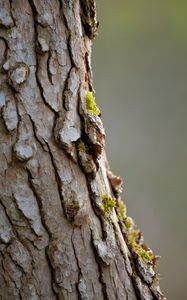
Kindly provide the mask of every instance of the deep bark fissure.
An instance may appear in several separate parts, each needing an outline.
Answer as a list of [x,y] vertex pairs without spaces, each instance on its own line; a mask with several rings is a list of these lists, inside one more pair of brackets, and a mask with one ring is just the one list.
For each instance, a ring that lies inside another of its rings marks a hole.
[[71,41],[72,37],[71,30],[70,26],[69,26],[67,18],[64,12],[66,6],[68,6],[70,2],[70,5],[72,5],[72,12],[73,10],[74,1],[69,0],[71,1],[68,2],[67,0],[67,2],[62,0],[58,0],[61,2],[62,10],[61,8],[62,15],[64,22],[64,23],[66,27],[68,36],[67,37],[67,42],[68,50],[70,58],[72,68],[75,67],[78,69],[79,69],[78,66],[77,67],[75,60],[74,62],[73,50],[71,46]]
[[[42,203],[41,199],[39,199],[37,192],[32,182],[32,176],[28,168],[27,170],[28,176],[28,180],[30,188],[32,189],[33,193],[34,194],[38,204],[38,206],[40,213],[42,224],[46,231],[49,237],[49,244],[50,242],[51,237],[52,239],[52,235],[49,228],[47,227],[44,216],[42,210]],[[51,274],[51,278],[53,278],[54,272],[53,268],[50,261],[47,251],[47,246],[45,249],[45,254],[46,260],[48,264]],[[58,294],[54,288],[53,285],[54,280],[51,280],[51,288],[56,295],[56,300]]]
[[61,201],[61,205],[63,213],[66,215],[65,212],[64,203],[63,205],[64,201],[61,191],[61,181],[56,167],[53,155],[52,155],[49,144],[47,144],[49,151],[49,153],[51,161],[52,166],[54,171],[57,184],[59,197]]
[[102,276],[103,276],[102,271],[102,263],[99,258],[95,248],[94,241],[92,240],[94,240],[91,228],[90,227],[91,235],[91,241],[94,254],[96,263],[97,263],[99,274],[99,281],[102,287],[103,299],[105,300],[109,300],[109,298],[107,292],[106,284],[103,279]]
[[[9,280],[14,286],[14,287],[17,291],[19,295],[21,300],[22,300],[21,292],[18,287],[17,287],[15,282],[12,278],[11,276],[7,271],[4,265],[3,260],[2,263],[2,268],[4,272],[4,274],[5,272],[7,277],[8,275]],[[12,261],[13,266],[14,265],[14,261]],[[4,256],[2,253],[2,258]],[[12,260],[10,256],[9,256],[11,260]]]
[[37,202],[40,213],[42,224],[46,231],[49,237],[50,238],[51,238],[51,234],[50,230],[47,226],[45,221],[42,209],[42,202],[40,198],[39,200],[39,197],[35,188],[32,182],[32,176],[28,168],[25,170],[27,170],[28,178],[29,187],[30,187],[34,195]]
[[[55,114],[56,114],[56,112],[51,105],[47,102],[45,97],[44,94],[44,90],[42,85],[40,81],[40,79],[38,73],[38,69],[36,66],[36,78],[38,87],[40,91],[41,97],[43,100],[45,105]],[[39,63],[38,57],[37,59],[37,55],[36,54],[37,67]]]
[[28,226],[28,227],[33,234],[36,235],[36,234],[30,223],[30,220],[25,216],[23,212],[19,206],[15,197],[14,194],[12,194],[12,198],[14,202],[15,206],[21,217]]
[[[82,273],[81,268],[79,264],[78,258],[76,254],[76,250],[74,245],[73,240],[74,229],[73,229],[71,237],[71,241],[73,249],[74,254],[76,261],[79,273],[78,271],[78,281],[79,283],[80,281],[81,276],[82,278]],[[76,288],[78,296],[78,300],[82,300],[82,298],[78,287],[78,283],[76,284]]]
[[[49,66],[51,57],[52,55],[50,51],[48,52],[47,65],[47,71],[48,79],[51,85],[53,85],[52,76],[51,75]],[[43,87],[42,90],[43,92]],[[54,109],[53,111],[55,112]]]
[[17,233],[14,227],[14,225],[11,218],[9,216],[7,212],[7,209],[3,202],[1,198],[0,199],[0,203],[4,209],[4,212],[10,224],[11,224],[11,228],[15,235],[16,237],[17,235]]
[[37,11],[33,0],[30,0],[29,2],[31,6],[33,13],[34,26],[35,36],[35,45],[36,63],[36,69],[35,73],[36,77],[37,85],[40,91],[41,98],[43,99],[45,105],[55,114],[56,114],[56,112],[53,108],[46,100],[44,95],[44,91],[41,81],[40,83],[40,78],[38,73],[39,69],[38,70],[40,62],[40,61],[38,57],[39,54],[36,52],[38,52],[37,45],[37,34],[38,36],[37,29],[37,23],[38,23],[36,19]]
[[69,110],[65,100],[66,98],[66,92],[68,92],[68,83],[71,76],[71,73],[74,67],[75,66],[71,66],[71,67],[65,80],[64,88],[62,92],[62,102],[63,108],[67,111]]
[[33,133],[34,137],[40,146],[43,150],[44,152],[48,152],[48,148],[47,148],[45,140],[40,136],[39,136],[37,132],[37,128],[33,120],[32,121],[32,117],[28,114],[30,121],[31,121]]

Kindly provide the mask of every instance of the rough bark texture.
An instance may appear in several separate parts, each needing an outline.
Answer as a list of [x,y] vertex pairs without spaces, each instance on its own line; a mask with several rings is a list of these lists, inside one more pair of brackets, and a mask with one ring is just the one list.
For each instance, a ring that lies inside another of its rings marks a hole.
[[[96,19],[95,4],[94,0],[81,1],[75,0],[0,0],[0,7],[0,134],[0,299],[66,299],[99,299],[164,299],[159,289],[158,280],[151,264],[145,262],[138,256],[134,255],[127,247],[127,228],[120,219],[118,211],[118,204],[120,200],[121,180],[110,172],[104,150],[105,135],[100,116],[90,111],[86,105],[86,96],[88,91],[93,91],[90,61],[92,41],[96,33],[98,25]],[[114,197],[116,205],[109,210],[103,208],[103,195]]]

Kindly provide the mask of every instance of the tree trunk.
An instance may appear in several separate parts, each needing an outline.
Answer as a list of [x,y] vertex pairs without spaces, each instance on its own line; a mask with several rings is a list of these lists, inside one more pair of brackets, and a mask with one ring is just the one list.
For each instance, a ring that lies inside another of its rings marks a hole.
[[154,258],[142,243],[142,239],[129,218],[125,214],[125,207],[120,199],[121,179],[113,175],[109,169],[104,149],[105,135],[100,116],[100,112],[95,103],[90,62],[92,41],[96,33],[98,25],[96,19],[95,4],[94,0],[51,0],[0,0],[0,81],[1,85],[0,96],[0,232],[0,299],[66,299],[99,299],[164,299],[159,287],[158,280],[153,264]]

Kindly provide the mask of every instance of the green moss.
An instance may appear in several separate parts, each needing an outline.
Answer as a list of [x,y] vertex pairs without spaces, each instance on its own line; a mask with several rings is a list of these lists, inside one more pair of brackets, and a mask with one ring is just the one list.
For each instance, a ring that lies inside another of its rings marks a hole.
[[71,207],[74,208],[79,208],[80,206],[80,204],[78,200],[73,199],[71,202]]
[[125,226],[129,229],[133,227],[134,223],[131,217],[126,217],[124,220],[124,222]]
[[91,5],[91,1],[90,0],[86,0],[85,3],[87,11],[90,13]]
[[142,245],[138,244],[137,239],[138,236],[140,232],[139,230],[133,230],[128,233],[128,241],[129,245],[134,253],[138,254],[144,261],[146,263],[150,263],[152,264],[154,256],[153,255],[151,251],[149,250],[144,249]]
[[88,91],[86,95],[86,107],[88,111],[92,114],[96,116],[100,115],[100,113],[101,113],[99,108],[97,106],[95,101],[95,97],[94,97],[92,92],[90,91]]
[[119,219],[122,220],[125,218],[126,214],[126,207],[123,201],[121,199],[119,202],[118,213]]
[[108,213],[112,211],[112,210],[116,205],[116,200],[110,196],[106,193],[103,196],[102,201],[101,208],[104,213]]
[[84,142],[80,140],[80,142],[78,144],[78,150],[84,152],[84,153],[88,153],[89,152],[89,148]]
[[58,243],[53,243],[52,245],[53,249],[57,251],[58,250],[60,250],[61,246],[60,242],[56,242]]
[[128,241],[130,245],[133,245],[134,242],[136,242],[137,237],[140,231],[138,230],[132,230],[128,232]]
[[139,248],[139,253],[142,259],[147,263],[152,263],[153,259],[153,253],[152,255],[151,251],[143,249],[140,245]]
[[134,242],[132,246],[132,250],[142,258],[145,263],[151,263],[151,264],[153,263],[153,259],[154,257],[151,251],[150,250],[146,250],[140,245],[135,242]]

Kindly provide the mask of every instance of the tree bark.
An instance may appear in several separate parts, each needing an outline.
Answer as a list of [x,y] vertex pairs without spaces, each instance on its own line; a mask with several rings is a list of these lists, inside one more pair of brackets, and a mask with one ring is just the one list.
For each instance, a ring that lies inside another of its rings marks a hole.
[[104,149],[105,135],[99,111],[95,104],[93,95],[92,74],[90,62],[92,41],[97,31],[95,0],[51,0],[0,0],[0,7],[0,125],[0,294],[0,299],[72,299],[99,299],[164,299],[159,287],[157,275],[151,262],[145,262],[133,248],[128,239],[129,226],[125,226],[126,215],[120,209],[121,179],[113,175],[109,169]]

